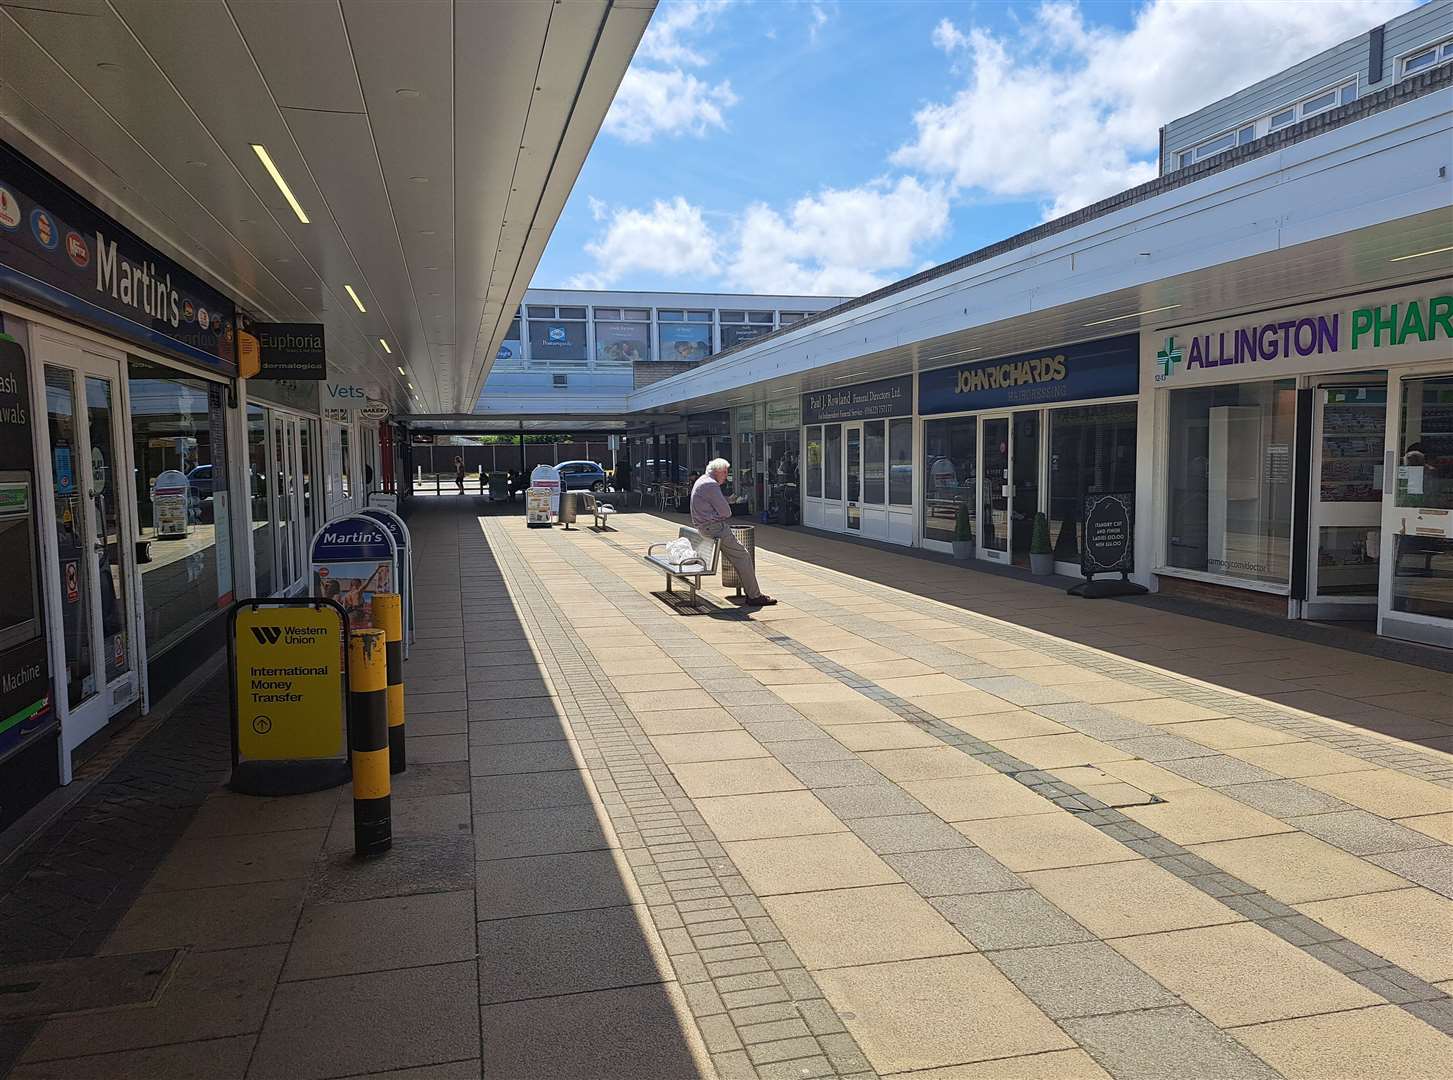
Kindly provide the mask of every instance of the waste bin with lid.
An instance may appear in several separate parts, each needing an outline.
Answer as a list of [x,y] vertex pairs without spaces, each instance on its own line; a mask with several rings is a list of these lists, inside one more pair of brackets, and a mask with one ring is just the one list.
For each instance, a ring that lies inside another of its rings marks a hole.
[[[744,547],[750,556],[753,568],[755,568],[755,527],[748,525],[730,525],[730,530],[735,539]],[[743,583],[735,568],[729,561],[721,559],[721,580],[724,588],[735,588],[737,597],[743,596]]]

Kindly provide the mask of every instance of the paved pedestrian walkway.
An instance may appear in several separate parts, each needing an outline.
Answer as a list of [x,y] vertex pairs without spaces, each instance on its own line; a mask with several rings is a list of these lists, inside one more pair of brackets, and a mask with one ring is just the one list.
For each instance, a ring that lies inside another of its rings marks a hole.
[[[40,940],[28,966],[0,967],[0,1047],[13,1046],[14,1077],[494,1077],[514,1079],[739,1077],[1098,1078],[1444,1077],[1453,1055],[1453,678],[1442,672],[1126,603],[1075,600],[1045,586],[783,530],[762,530],[758,571],[780,606],[745,614],[712,589],[710,614],[681,616],[652,596],[664,582],[640,555],[677,526],[652,514],[618,514],[613,530],[527,530],[522,519],[431,500],[410,520],[419,548],[419,642],[406,669],[411,765],[394,790],[395,849],[382,861],[354,864],[347,790],[278,801],[212,793],[128,906],[113,902],[55,959]],[[61,971],[96,987],[90,999],[7,989],[56,982]],[[18,894],[53,864],[37,856],[0,884]],[[138,747],[176,743],[170,721]],[[59,859],[77,840],[53,835],[44,845]]]

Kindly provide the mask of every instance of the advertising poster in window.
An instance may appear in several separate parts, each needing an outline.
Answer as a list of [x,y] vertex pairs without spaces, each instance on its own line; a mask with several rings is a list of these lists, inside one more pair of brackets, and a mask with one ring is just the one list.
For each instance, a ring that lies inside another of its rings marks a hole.
[[532,358],[536,361],[586,360],[586,323],[552,320],[548,321],[531,321],[529,325],[529,337]]
[[721,328],[721,341],[722,349],[726,350],[769,334],[775,329],[770,325],[754,324],[736,325],[724,324]]
[[649,333],[649,323],[639,322],[596,322],[596,360],[617,363],[634,363],[650,360]]
[[660,345],[660,359],[664,361],[692,362],[706,360],[711,354],[712,327],[707,323],[662,323],[658,325]]
[[523,359],[523,345],[520,334],[519,323],[517,319],[511,326],[507,336],[501,343],[496,357],[497,361],[519,361]]

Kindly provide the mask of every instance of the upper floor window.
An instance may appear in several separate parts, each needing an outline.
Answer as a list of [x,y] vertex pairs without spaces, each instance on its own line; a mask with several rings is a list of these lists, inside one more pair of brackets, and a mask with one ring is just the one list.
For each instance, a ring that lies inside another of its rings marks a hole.
[[1427,69],[1447,60],[1453,59],[1453,37],[1422,48],[1402,58],[1399,77],[1405,77]]
[[1269,119],[1267,131],[1275,131],[1338,106],[1348,104],[1357,99],[1358,92],[1357,81],[1353,79],[1338,86],[1322,90],[1273,113]]
[[1223,151],[1252,142],[1256,136],[1256,128],[1253,123],[1224,133],[1179,153],[1177,167],[1183,168],[1196,161],[1203,160]]
[[807,312],[793,312],[783,311],[779,313],[779,324],[784,326],[804,320],[807,316]]

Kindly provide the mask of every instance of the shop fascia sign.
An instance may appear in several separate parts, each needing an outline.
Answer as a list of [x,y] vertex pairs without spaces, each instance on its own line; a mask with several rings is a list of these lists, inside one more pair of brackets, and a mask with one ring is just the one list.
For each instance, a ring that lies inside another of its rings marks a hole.
[[1167,335],[1155,354],[1155,383],[1164,384],[1195,373],[1240,365],[1278,365],[1298,370],[1309,365],[1319,368],[1327,358],[1368,350],[1453,340],[1453,295],[1439,296],[1368,305],[1347,310],[1273,319],[1225,329],[1181,335]]

